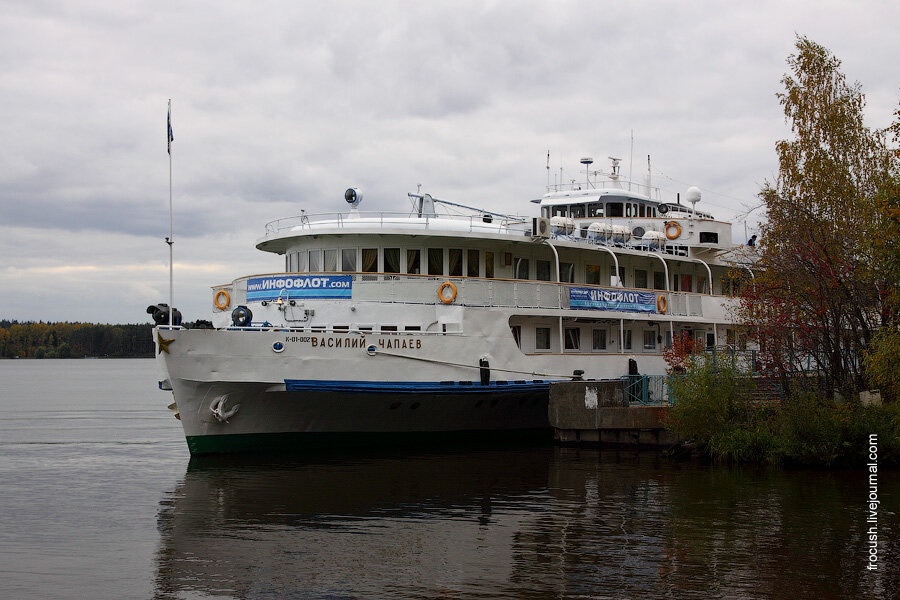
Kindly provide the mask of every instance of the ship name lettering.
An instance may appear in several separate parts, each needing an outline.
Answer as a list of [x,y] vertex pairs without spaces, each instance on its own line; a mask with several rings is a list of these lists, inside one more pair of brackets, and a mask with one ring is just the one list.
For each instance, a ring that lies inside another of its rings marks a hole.
[[349,338],[339,337],[313,337],[309,339],[313,348],[366,348],[366,341],[364,337],[353,337]]
[[379,347],[386,349],[421,349],[422,345],[421,339],[410,340],[402,339],[383,339],[379,339]]

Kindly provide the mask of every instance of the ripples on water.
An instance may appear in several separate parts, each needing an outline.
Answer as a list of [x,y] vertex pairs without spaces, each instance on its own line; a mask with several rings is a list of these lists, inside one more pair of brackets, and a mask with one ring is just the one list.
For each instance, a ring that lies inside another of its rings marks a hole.
[[880,572],[865,572],[864,471],[828,472],[730,468],[664,460],[655,454],[541,447],[418,452],[410,450],[283,459],[209,458],[189,460],[180,427],[165,408],[171,397],[155,389],[156,373],[153,361],[0,361],[0,597],[317,598],[861,598],[896,597],[898,587],[898,484],[894,473],[882,471],[879,533],[884,540]]

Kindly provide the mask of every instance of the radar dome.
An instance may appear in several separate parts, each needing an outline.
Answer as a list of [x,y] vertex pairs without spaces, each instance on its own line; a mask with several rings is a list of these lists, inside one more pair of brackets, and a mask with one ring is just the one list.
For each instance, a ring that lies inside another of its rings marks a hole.
[[701,191],[697,186],[692,186],[687,189],[686,194],[686,199],[688,202],[693,204],[701,200]]
[[361,202],[363,198],[363,195],[359,188],[354,187],[346,190],[344,195],[345,201],[353,207],[357,207]]

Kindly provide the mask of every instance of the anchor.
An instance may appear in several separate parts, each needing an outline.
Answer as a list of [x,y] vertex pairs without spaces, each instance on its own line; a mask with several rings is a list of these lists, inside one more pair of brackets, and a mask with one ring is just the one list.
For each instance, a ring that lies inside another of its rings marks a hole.
[[226,411],[225,405],[229,396],[226,395],[214,399],[210,406],[210,409],[214,417],[221,423],[228,423],[228,420],[236,414],[240,408],[240,404],[236,404],[230,409]]

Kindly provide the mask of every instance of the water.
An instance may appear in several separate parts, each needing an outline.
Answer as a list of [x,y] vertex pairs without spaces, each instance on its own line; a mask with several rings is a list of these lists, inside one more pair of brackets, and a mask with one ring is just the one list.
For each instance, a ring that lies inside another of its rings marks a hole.
[[900,595],[900,520],[897,515],[900,479],[882,469],[879,485],[879,571],[866,571],[865,516],[866,476],[862,469],[837,472],[736,468],[663,460],[658,454],[535,447],[418,452],[411,450],[284,459],[212,458],[190,461],[179,424],[165,407],[171,396],[156,389],[157,374],[152,360],[0,361],[0,598],[717,598],[891,598]]

